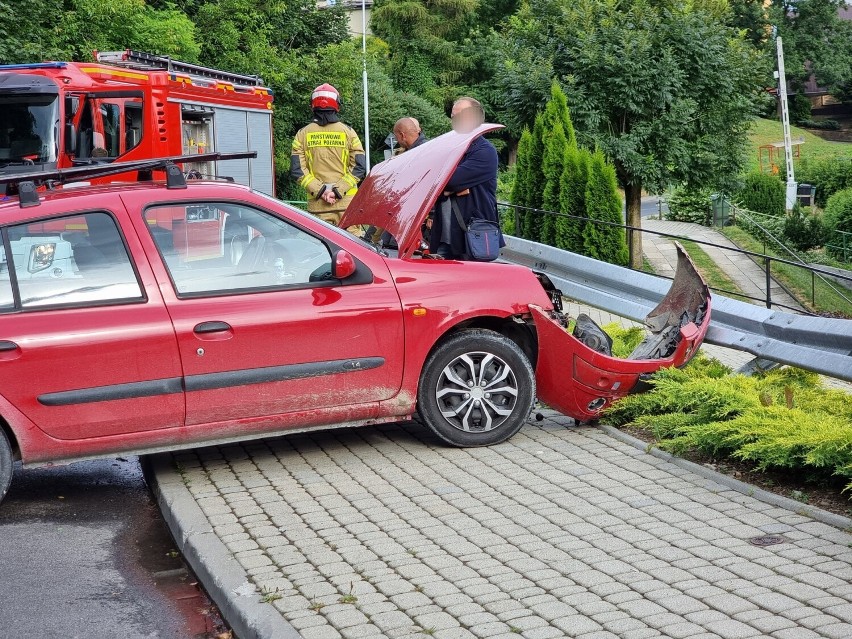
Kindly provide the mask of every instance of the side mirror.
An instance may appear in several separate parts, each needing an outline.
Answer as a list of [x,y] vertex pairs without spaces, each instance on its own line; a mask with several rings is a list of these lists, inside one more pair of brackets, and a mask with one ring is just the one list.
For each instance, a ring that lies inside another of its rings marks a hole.
[[76,154],[77,144],[77,134],[76,127],[70,122],[66,122],[64,134],[65,136],[65,149],[68,154]]
[[335,254],[332,266],[332,276],[336,279],[345,279],[351,276],[356,271],[356,262],[350,253],[341,249]]

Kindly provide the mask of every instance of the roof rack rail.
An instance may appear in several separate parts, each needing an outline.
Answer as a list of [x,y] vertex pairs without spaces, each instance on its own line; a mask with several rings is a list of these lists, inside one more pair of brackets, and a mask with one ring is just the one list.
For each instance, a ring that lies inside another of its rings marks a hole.
[[61,184],[96,177],[103,177],[127,172],[138,171],[142,181],[151,179],[152,171],[165,171],[167,188],[187,188],[186,180],[182,171],[176,164],[190,162],[204,162],[224,160],[253,159],[257,157],[257,151],[252,152],[195,154],[121,162],[88,165],[68,168],[0,176],[0,185],[9,185],[12,190],[17,190],[21,209],[36,205],[40,203],[36,186],[40,184],[46,184],[50,187],[57,183]]
[[169,72],[186,74],[192,76],[214,79],[231,83],[236,85],[257,87],[264,86],[262,80],[259,76],[238,74],[175,60],[170,57],[127,49],[122,51],[95,51],[94,55],[97,62],[139,70],[147,71],[156,70],[165,70]]

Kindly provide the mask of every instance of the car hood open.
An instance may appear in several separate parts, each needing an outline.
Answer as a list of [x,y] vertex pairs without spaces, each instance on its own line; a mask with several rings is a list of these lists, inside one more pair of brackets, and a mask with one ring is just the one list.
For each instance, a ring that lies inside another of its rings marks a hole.
[[396,240],[401,258],[409,257],[418,247],[421,235],[421,226],[471,143],[478,137],[488,132],[500,129],[502,125],[485,123],[470,133],[459,133],[451,131],[375,166],[359,188],[340,223],[342,228],[358,225],[372,225],[388,231]]

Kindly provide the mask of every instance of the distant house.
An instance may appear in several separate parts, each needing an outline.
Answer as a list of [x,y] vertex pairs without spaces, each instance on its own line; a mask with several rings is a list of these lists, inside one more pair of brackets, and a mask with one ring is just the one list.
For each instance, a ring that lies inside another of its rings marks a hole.
[[[829,95],[826,87],[819,86],[816,81],[815,77],[812,73],[804,85],[804,93],[811,101],[814,107],[820,107],[839,103],[838,101]],[[841,19],[845,20],[852,21],[852,4],[847,4],[838,9],[838,14]]]
[[367,34],[371,35],[370,26],[370,12],[374,1],[370,0],[362,2],[362,0],[318,0],[317,3],[318,8],[323,9],[335,6],[341,6],[347,14],[348,20],[348,30],[351,36],[362,36],[362,8],[366,5],[366,14]]

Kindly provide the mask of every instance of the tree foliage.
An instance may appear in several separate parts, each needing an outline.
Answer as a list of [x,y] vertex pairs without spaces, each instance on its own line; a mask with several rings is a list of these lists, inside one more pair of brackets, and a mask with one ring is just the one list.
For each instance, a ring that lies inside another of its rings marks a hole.
[[[561,178],[564,168],[566,154],[569,148],[563,125],[558,120],[551,125],[545,144],[545,151],[543,163],[544,186],[542,196],[542,208],[546,211],[559,211]],[[539,240],[543,243],[555,245],[557,217],[551,214],[544,214],[541,218],[541,227],[539,233]]]
[[827,87],[834,96],[840,99],[852,99],[852,22],[840,18],[838,11],[846,6],[846,0],[773,0],[769,15],[772,24],[777,25],[778,33],[783,39],[785,54],[785,66],[788,78],[796,88],[801,88],[813,72],[819,85]]
[[444,103],[453,98],[441,89],[455,84],[471,62],[455,45],[466,32],[469,19],[475,14],[479,0],[376,0],[371,15],[371,26],[374,33],[388,43],[391,51],[389,73],[397,88],[414,92],[423,95],[437,103]]
[[840,259],[848,260],[849,255],[850,239],[847,235],[845,243],[847,248],[846,255],[843,255],[843,249],[844,243],[843,239],[838,231],[852,233],[852,187],[837,192],[829,198],[824,215],[824,223],[832,245],[830,252]]
[[90,59],[92,50],[111,50],[131,48],[197,61],[200,50],[194,24],[183,12],[169,4],[158,9],[142,0],[114,0],[107,3],[95,0],[1,0],[0,8],[0,61],[8,63],[22,63],[49,59],[68,60]]
[[[537,115],[532,133],[525,128],[518,149],[518,158],[512,194],[514,204],[543,209],[542,213],[525,209],[522,216],[524,237],[614,263],[625,264],[628,254],[622,229],[605,223],[620,224],[622,207],[614,169],[601,152],[591,153],[587,149],[578,147],[566,95],[555,81],[551,87],[551,97],[542,112]],[[585,222],[586,219],[604,223]]]
[[[626,265],[628,261],[628,250],[623,229],[609,224],[621,224],[622,205],[614,168],[607,162],[602,152],[596,151],[591,157],[588,167],[588,176],[585,193],[586,214],[589,221],[584,226],[582,232],[584,254],[593,258],[620,265]],[[604,224],[595,224],[596,221]]]
[[586,187],[588,179],[588,170],[590,159],[590,154],[585,148],[568,149],[566,154],[564,170],[560,182],[560,211],[573,217],[561,217],[557,220],[556,237],[556,246],[563,249],[579,253],[583,253],[583,231],[585,223],[582,219],[587,217],[586,206]]
[[747,210],[768,215],[779,216],[784,214],[786,205],[786,195],[785,186],[778,177],[754,171],[746,175],[744,182],[737,194],[737,200],[740,206]]
[[[640,203],[642,188],[656,192],[677,181],[725,187],[733,181],[743,161],[751,118],[756,113],[761,84],[754,68],[759,68],[759,58],[740,32],[724,24],[725,5],[711,0],[683,3],[634,0],[615,3],[596,0],[530,0],[526,20],[513,22],[511,37],[523,43],[546,66],[551,65],[557,77],[563,78],[581,141],[593,148],[600,148],[615,164],[619,181],[627,192],[629,223],[641,226]],[[641,259],[641,246],[634,246],[634,259]],[[641,234],[633,234],[637,244]]]

